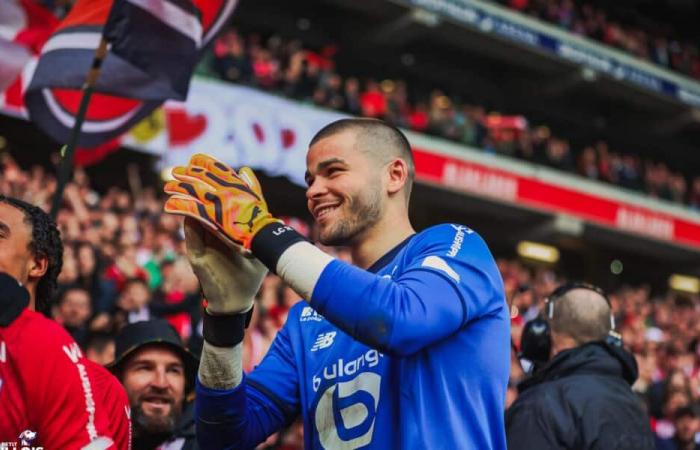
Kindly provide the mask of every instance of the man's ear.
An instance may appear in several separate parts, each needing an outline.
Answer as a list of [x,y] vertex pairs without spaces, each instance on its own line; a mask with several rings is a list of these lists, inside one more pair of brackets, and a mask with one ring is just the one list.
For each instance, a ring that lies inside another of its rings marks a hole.
[[48,257],[44,256],[35,256],[29,261],[29,266],[28,277],[31,278],[39,279],[44,276],[48,269]]
[[397,158],[390,162],[387,166],[388,181],[387,188],[387,192],[391,196],[403,190],[408,178],[408,167],[406,163],[403,159]]

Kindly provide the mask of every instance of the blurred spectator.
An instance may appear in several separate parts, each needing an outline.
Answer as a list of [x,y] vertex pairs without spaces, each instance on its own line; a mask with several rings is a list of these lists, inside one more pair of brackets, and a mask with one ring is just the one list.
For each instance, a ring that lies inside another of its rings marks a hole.
[[215,62],[215,69],[221,78],[228,81],[244,84],[250,82],[253,70],[252,66],[244,47],[244,43],[242,39],[235,30],[226,30],[216,41],[214,46]]
[[315,103],[320,106],[324,106],[332,109],[341,110],[345,107],[345,102],[342,90],[342,78],[337,74],[330,74],[316,89],[313,96],[314,102]]
[[151,319],[151,315],[149,307],[152,298],[152,294],[146,282],[140,278],[130,278],[124,282],[122,291],[116,303],[118,309],[115,320],[117,324],[118,329],[127,324]]
[[429,125],[429,117],[427,107],[424,103],[418,102],[415,107],[409,114],[407,121],[409,127],[415,131],[422,132],[427,132]]
[[360,86],[357,78],[350,77],[346,79],[344,86],[344,110],[349,113],[355,115],[360,115],[362,110],[361,108],[360,91]]
[[75,286],[66,289],[61,295],[57,305],[54,309],[53,318],[65,328],[73,338],[81,347],[85,346],[88,335],[88,320],[91,315],[91,301],[89,293],[81,287]]
[[361,112],[363,116],[373,118],[379,118],[383,117],[387,109],[386,100],[383,93],[379,90],[379,84],[373,80],[368,80],[365,91],[360,96],[360,102]]
[[113,264],[107,267],[105,274],[105,278],[115,283],[117,291],[121,292],[124,288],[127,280],[134,279],[139,279],[146,282],[147,278],[147,274],[143,268],[139,266],[137,259],[137,249],[135,245],[131,243],[120,245],[115,256]]
[[693,180],[689,198],[690,207],[696,210],[700,210],[700,176],[696,176]]
[[700,430],[700,423],[696,412],[690,407],[684,407],[677,410],[674,417],[674,427],[675,431],[673,437],[665,439],[661,439],[657,437],[656,446],[656,450],[696,450],[700,449],[700,444],[696,443],[696,436]]
[[599,165],[597,161],[596,153],[594,148],[589,146],[585,148],[579,157],[578,166],[578,170],[579,174],[587,178],[594,179],[599,179],[600,177]]
[[561,139],[550,139],[546,148],[546,155],[547,165],[563,171],[572,171],[574,166],[568,142]]
[[187,340],[192,333],[193,321],[198,321],[200,317],[200,303],[199,284],[189,264],[184,258],[179,258],[170,266],[171,268],[163,278],[163,283],[154,302],[150,303],[150,313],[156,316],[165,318],[175,329],[183,340]]
[[85,356],[92,361],[100,365],[105,366],[112,363],[115,357],[115,339],[111,334],[99,332],[95,332],[88,336],[85,346]]

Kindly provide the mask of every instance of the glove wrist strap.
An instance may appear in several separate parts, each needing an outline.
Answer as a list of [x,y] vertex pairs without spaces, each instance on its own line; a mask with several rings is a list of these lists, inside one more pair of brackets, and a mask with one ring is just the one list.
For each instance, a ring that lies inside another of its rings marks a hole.
[[252,317],[253,307],[245,313],[234,314],[216,315],[209,313],[205,308],[203,316],[203,336],[206,342],[217,347],[232,347],[237,345],[242,342],[245,334],[245,330],[248,326]]
[[299,242],[306,241],[306,239],[291,227],[279,222],[275,222],[264,226],[255,234],[251,243],[251,251],[271,272],[276,273],[277,263],[284,252],[293,245]]

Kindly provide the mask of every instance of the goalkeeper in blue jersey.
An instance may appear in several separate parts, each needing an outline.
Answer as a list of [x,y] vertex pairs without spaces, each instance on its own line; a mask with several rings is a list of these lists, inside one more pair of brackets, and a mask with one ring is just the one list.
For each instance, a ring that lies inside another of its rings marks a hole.
[[[509,315],[500,274],[485,242],[473,231],[464,225],[440,224],[416,234],[408,218],[408,205],[415,169],[408,141],[399,130],[380,121],[367,119],[344,119],[327,125],[312,139],[307,157],[307,205],[317,224],[322,244],[350,248],[354,266],[333,258],[310,243],[270,214],[255,175],[246,167],[237,172],[205,155],[195,155],[188,166],[174,169],[175,180],[167,184],[166,212],[188,216],[185,223],[189,256],[208,303],[204,318],[204,344],[196,390],[197,436],[202,449],[250,449],[301,415],[306,449],[505,449],[504,404],[510,365]],[[242,374],[241,345],[255,294],[268,269],[284,279],[304,300],[293,307],[263,361],[251,374]]]

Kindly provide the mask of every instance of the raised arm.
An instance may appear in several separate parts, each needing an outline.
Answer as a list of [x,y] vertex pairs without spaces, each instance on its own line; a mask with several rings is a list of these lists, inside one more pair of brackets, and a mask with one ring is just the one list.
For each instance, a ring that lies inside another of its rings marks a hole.
[[[205,339],[196,386],[195,414],[198,440],[201,448],[214,449],[236,448],[241,449],[253,448],[287,423],[297,409],[279,400],[265,388],[265,378],[257,383],[247,383],[242,370],[242,342],[247,322],[252,311],[254,297],[267,271],[263,265],[253,257],[229,246],[195,220],[186,218],[185,229],[188,258],[201,284],[207,304],[203,319],[204,325],[203,333]],[[279,356],[287,350],[283,333],[275,342],[266,361],[265,367],[273,366],[276,360],[285,360]],[[289,373],[294,374],[293,367],[289,367]]]
[[[463,327],[470,321],[482,315],[498,311],[505,305],[501,280],[491,254],[481,238],[466,227],[443,224],[415,237],[407,268],[397,277],[380,276],[332,258],[309,243],[298,241],[293,230],[272,230],[266,226],[255,238],[252,249],[271,269],[275,271],[313,306],[331,322],[361,342],[387,352],[402,355],[412,354],[443,339]],[[458,233],[461,248],[455,251],[454,243]]]

